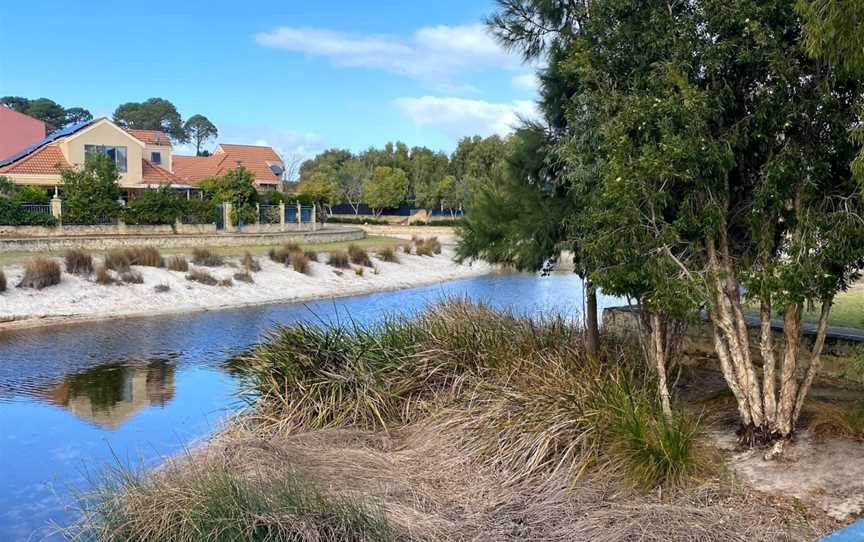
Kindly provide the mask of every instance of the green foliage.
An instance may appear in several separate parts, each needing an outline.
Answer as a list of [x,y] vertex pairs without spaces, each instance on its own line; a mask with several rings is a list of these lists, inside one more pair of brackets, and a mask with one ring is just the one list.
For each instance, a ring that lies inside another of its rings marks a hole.
[[143,102],[130,102],[119,105],[113,115],[113,121],[122,127],[134,129],[159,130],[165,133],[178,142],[185,142],[189,140],[183,125],[181,117],[176,108],[170,101],[160,98],[151,98]]
[[0,174],[0,198],[11,198],[17,190],[17,185],[6,176]]
[[61,173],[64,189],[64,199],[63,220],[73,224],[99,224],[105,219],[114,219],[119,215],[121,207],[119,202],[120,192],[118,181],[119,177],[113,160],[105,154],[99,153],[89,156],[83,167],[64,169]]
[[18,188],[11,197],[12,201],[27,204],[39,204],[43,205],[49,203],[50,199],[46,190],[41,187],[29,185],[25,185]]
[[226,202],[232,204],[231,219],[233,224],[239,224],[241,220],[245,224],[251,224],[256,222],[258,218],[256,205],[259,200],[259,195],[254,185],[254,176],[250,171],[242,167],[230,170],[220,177],[213,177],[203,180],[198,184],[204,192],[205,198],[215,202]]
[[207,140],[218,137],[218,130],[215,125],[204,116],[196,113],[185,122],[183,128],[190,141],[195,144],[197,156],[201,156],[202,146]]
[[130,199],[123,211],[123,217],[127,224],[150,225],[168,224],[173,226],[180,217],[184,215],[186,208],[186,200],[167,184],[155,189],[146,189],[135,197]]
[[322,171],[316,171],[307,177],[301,180],[297,190],[300,197],[304,197],[308,201],[318,205],[332,205],[338,202],[340,193],[338,185],[335,179]]
[[329,216],[326,220],[330,223],[353,224],[360,224],[383,225],[389,224],[388,220],[369,217],[355,217],[335,215],[336,216]]
[[185,223],[194,224],[208,224],[212,223],[216,220],[215,216],[217,212],[222,212],[221,208],[217,210],[217,205],[222,203],[206,198],[192,198],[183,202],[183,218]]
[[371,176],[363,186],[363,198],[365,202],[379,213],[385,208],[395,207],[400,205],[407,198],[408,180],[405,171],[384,166],[379,166],[374,169]]
[[23,208],[19,203],[7,198],[0,198],[0,225],[10,225],[15,226],[19,225],[40,226],[52,227],[57,225],[59,221],[50,214],[28,211]]
[[72,124],[92,120],[92,113],[80,107],[76,107],[65,109],[54,101],[46,98],[41,98],[33,100],[16,96],[7,96],[0,99],[0,106],[4,106],[42,121],[46,123],[48,133]]

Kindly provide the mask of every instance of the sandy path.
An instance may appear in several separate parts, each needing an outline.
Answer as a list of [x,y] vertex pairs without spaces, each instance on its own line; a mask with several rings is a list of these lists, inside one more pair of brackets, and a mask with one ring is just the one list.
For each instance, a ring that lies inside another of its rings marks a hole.
[[[254,284],[235,281],[233,287],[208,286],[186,280],[186,273],[146,267],[135,267],[144,277],[144,284],[102,286],[88,279],[63,272],[61,284],[40,290],[14,288],[24,274],[22,266],[12,266],[4,269],[10,289],[0,295],[0,329],[31,327],[61,323],[124,317],[134,317],[265,304],[347,296],[378,291],[401,289],[490,273],[494,267],[482,262],[476,262],[471,265],[454,263],[452,249],[445,247],[442,254],[434,257],[406,255],[399,251],[400,263],[386,263],[372,256],[374,270],[367,267],[361,277],[350,269],[338,272],[325,263],[312,263],[310,275],[305,275],[263,257],[258,258],[263,270],[253,274]],[[216,279],[229,278],[239,271],[239,258],[226,258],[226,266],[207,268]],[[160,284],[169,285],[170,291],[158,294],[153,287]],[[320,254],[320,262],[326,262],[326,254]]]

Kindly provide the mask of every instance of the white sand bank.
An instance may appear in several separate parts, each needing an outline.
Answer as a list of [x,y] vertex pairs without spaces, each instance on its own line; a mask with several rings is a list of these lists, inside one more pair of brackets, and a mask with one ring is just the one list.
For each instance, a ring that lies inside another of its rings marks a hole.
[[[253,274],[253,285],[234,280],[233,287],[209,286],[186,280],[186,273],[170,271],[165,269],[134,266],[144,277],[144,284],[99,285],[89,278],[63,273],[61,284],[40,290],[15,288],[23,275],[23,266],[12,266],[4,268],[9,288],[0,295],[0,329],[30,327],[60,323],[123,317],[132,317],[273,303],[290,302],[344,296],[412,287],[485,274],[493,271],[493,266],[478,261],[471,265],[454,263],[452,250],[445,246],[442,254],[434,257],[407,255],[399,251],[400,264],[383,262],[370,253],[375,269],[366,268],[362,276],[358,276],[352,268],[338,272],[325,263],[328,255],[320,254],[320,263],[312,262],[310,276],[271,261],[265,256],[257,258],[262,267],[261,271]],[[205,268],[217,279],[229,278],[240,271],[239,258],[225,258],[225,266]],[[158,294],[153,287],[160,284],[169,285],[170,291]]]

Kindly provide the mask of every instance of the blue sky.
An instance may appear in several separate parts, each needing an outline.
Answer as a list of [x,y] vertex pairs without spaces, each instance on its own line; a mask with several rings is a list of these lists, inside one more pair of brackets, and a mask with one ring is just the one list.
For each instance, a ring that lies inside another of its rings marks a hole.
[[98,116],[110,116],[117,104],[160,96],[174,102],[184,118],[201,112],[220,128],[220,142],[271,144],[284,154],[310,154],[332,146],[357,150],[395,140],[450,151],[462,135],[505,133],[518,116],[532,115],[536,93],[532,67],[522,65],[517,56],[503,52],[488,35],[480,21],[493,10],[492,0],[330,1],[183,1],[156,3],[57,1],[8,2],[0,11],[0,94],[51,98],[67,107],[82,105]]

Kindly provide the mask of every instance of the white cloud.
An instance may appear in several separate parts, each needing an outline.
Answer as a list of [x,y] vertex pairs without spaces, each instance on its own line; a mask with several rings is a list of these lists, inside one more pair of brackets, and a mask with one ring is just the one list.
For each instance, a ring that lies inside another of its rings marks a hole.
[[[325,148],[326,141],[324,137],[318,134],[309,132],[300,132],[281,128],[250,124],[220,124],[217,141],[208,143],[207,149],[212,151],[218,143],[270,146],[286,160],[293,157],[310,158]],[[186,144],[174,145],[174,153],[181,155],[194,155],[195,151],[194,145]]]
[[412,119],[417,125],[438,128],[454,139],[477,134],[485,136],[493,134],[505,135],[513,131],[521,118],[536,118],[538,114],[536,103],[526,100],[518,100],[507,103],[494,103],[486,101],[449,97],[424,96],[417,98],[400,98],[395,101],[395,105]]
[[489,34],[483,24],[451,26],[442,25],[420,28],[408,39],[383,35],[354,35],[322,29],[303,27],[278,27],[269,32],[258,33],[253,38],[260,45],[316,56],[326,57],[338,66],[375,68],[415,78],[439,88],[472,90],[468,87],[452,84],[452,77],[462,73],[487,69],[501,69],[516,70],[521,66],[519,58],[504,51]]
[[533,73],[524,73],[512,77],[511,81],[514,86],[523,90],[536,91],[539,87],[539,78]]

